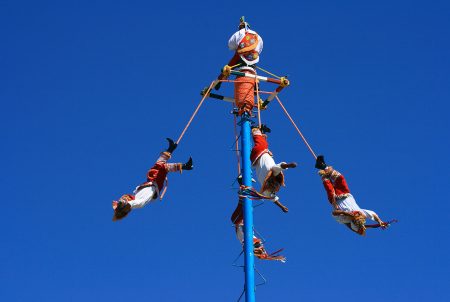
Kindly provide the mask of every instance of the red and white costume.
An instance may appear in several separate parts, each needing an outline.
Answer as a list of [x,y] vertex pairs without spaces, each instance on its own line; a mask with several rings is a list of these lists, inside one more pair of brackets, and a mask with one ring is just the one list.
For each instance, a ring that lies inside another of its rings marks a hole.
[[237,238],[242,245],[244,242],[244,238],[243,227],[244,223],[243,216],[242,199],[239,199],[239,202],[231,217],[231,220],[235,227],[236,234]]
[[[375,216],[377,214],[373,211],[365,209],[361,209],[356,202],[353,196],[350,192],[349,188],[345,179],[343,175],[338,172],[334,170],[330,177],[322,177],[323,184],[327,194],[328,199],[331,204],[335,201],[338,208],[340,210],[351,213],[352,212],[360,212],[364,216],[376,222]],[[355,225],[352,221],[352,217],[340,215],[333,215],[336,221],[343,224],[349,224],[354,231],[358,231],[359,227]]]
[[134,196],[127,194],[133,198],[128,201],[132,209],[137,208],[141,208],[143,207],[153,200],[156,200],[164,186],[166,178],[168,172],[172,172],[181,171],[182,163],[167,163],[167,161],[172,155],[168,152],[162,152],[160,156],[154,165],[147,173],[147,182],[140,185],[134,190]]
[[[279,198],[274,194],[279,190],[279,186],[284,186],[284,175],[282,171],[281,164],[286,164],[283,162],[276,164],[271,153],[268,148],[268,143],[266,139],[266,135],[261,133],[261,131],[257,128],[252,128],[252,134],[254,142],[254,145],[252,149],[250,159],[251,157],[252,165],[255,170],[257,179],[261,185],[260,193],[268,197],[273,197],[276,202]],[[270,186],[269,179],[274,177],[278,179],[275,181],[279,183],[278,189],[274,189]]]
[[[287,259],[285,257],[277,254],[282,251],[280,250],[272,254],[268,254],[264,247],[264,245],[261,239],[254,235],[253,236],[254,255],[258,258],[264,260],[276,260],[280,261],[284,263]],[[243,212],[242,203],[242,199],[239,199],[239,202],[231,217],[231,220],[234,225],[237,238],[242,245],[244,245],[244,233],[243,229],[244,227]]]

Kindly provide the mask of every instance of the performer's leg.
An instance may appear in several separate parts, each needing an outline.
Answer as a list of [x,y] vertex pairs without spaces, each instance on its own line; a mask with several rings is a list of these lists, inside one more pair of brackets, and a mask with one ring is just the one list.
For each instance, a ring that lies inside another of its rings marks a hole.
[[171,153],[170,153],[166,151],[160,153],[160,157],[158,158],[156,162],[159,163],[166,163],[168,159],[172,158],[171,157]]
[[137,208],[141,208],[143,207],[153,200],[155,200],[153,198],[155,195],[156,190],[154,186],[153,185],[151,186],[142,188],[142,189],[137,192],[136,191],[135,199],[129,202],[132,208],[133,209]]
[[239,224],[236,224],[235,227],[236,234],[237,238],[241,244],[244,244],[244,238],[243,225],[244,227],[243,223]]
[[283,171],[281,170],[286,170],[290,168],[294,168],[297,167],[297,163],[293,162],[290,163],[282,162],[277,164],[273,166],[272,166],[271,170],[272,170],[274,176],[280,175],[279,174]]
[[331,179],[334,181],[334,185],[336,189],[340,190],[342,192],[346,193],[350,193],[350,191],[348,185],[344,176],[338,172],[339,171],[334,170],[331,175]]
[[252,128],[252,135],[254,143],[254,145],[251,151],[251,157],[252,161],[255,161],[257,157],[258,157],[263,153],[268,150],[268,143],[266,139],[265,135],[262,134],[260,129],[256,128]]
[[185,164],[179,163],[166,163],[165,166],[167,172],[175,172],[180,171],[180,173],[184,170],[192,170],[194,166],[193,165],[193,161],[191,156]]
[[335,191],[333,185],[329,179],[327,178],[322,178],[323,185],[327,195],[327,197],[330,203],[333,204],[334,201],[335,203]]
[[180,163],[166,163],[165,166],[167,171],[170,172],[175,172],[180,171],[181,173],[182,169],[182,164]]
[[241,199],[240,199],[238,204],[231,217],[231,220],[233,224],[238,224],[243,223],[243,211],[242,206]]

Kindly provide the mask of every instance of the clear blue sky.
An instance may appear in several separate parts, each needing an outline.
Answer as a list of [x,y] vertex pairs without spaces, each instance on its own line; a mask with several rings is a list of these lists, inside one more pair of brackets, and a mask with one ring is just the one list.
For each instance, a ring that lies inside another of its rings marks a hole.
[[[165,137],[177,138],[199,101],[199,91],[214,78],[232,55],[225,45],[243,14],[265,41],[260,65],[278,74],[288,74],[292,85],[279,95],[317,153],[325,153],[327,161],[346,175],[353,194],[362,207],[376,210],[384,219],[397,218],[401,221],[387,231],[371,230],[366,238],[356,236],[331,218],[329,206],[312,158],[276,102],[262,116],[273,131],[269,141],[276,160],[297,161],[300,167],[286,172],[286,186],[279,196],[291,211],[286,215],[270,203],[255,209],[255,228],[265,236],[269,251],[284,247],[288,263],[257,261],[257,267],[269,281],[257,290],[257,301],[390,301],[450,301],[449,185],[450,13],[449,1],[350,1],[262,1],[240,4],[230,1],[165,1],[158,4],[147,1],[0,1],[0,21],[1,181],[3,208],[0,253],[0,301],[235,301],[243,288],[243,272],[230,264],[241,251],[229,219],[237,200],[231,185],[236,174],[235,154],[230,150],[234,139],[230,104],[207,100],[176,152],[173,161],[185,161],[191,154],[195,163],[195,171],[170,175],[170,186],[165,199],[134,212],[120,223],[112,223],[111,201],[141,183],[160,150],[166,147]],[[224,85],[224,94],[232,91]]]

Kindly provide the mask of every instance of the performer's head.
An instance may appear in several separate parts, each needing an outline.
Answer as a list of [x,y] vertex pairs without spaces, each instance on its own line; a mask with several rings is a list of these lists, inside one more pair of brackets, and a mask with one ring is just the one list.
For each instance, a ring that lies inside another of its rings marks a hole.
[[356,212],[358,213],[355,213],[353,218],[351,224],[352,229],[360,235],[364,236],[366,232],[366,228],[365,225],[366,221],[366,217],[360,212]]
[[264,190],[267,190],[273,193],[275,193],[279,191],[281,186],[284,186],[284,175],[282,171],[275,176],[273,172],[269,177],[268,177],[264,186]]
[[113,219],[111,220],[115,221],[120,220],[127,216],[131,210],[131,206],[129,203],[130,200],[134,199],[133,196],[134,195],[126,194],[119,199],[119,201],[113,201],[112,205],[114,212]]

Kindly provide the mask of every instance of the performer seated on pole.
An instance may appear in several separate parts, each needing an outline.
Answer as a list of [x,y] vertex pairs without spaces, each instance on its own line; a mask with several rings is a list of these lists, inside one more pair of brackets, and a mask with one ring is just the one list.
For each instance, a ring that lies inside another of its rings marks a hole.
[[167,138],[169,145],[168,149],[164,152],[162,152],[160,156],[152,168],[147,172],[147,181],[135,188],[134,194],[125,194],[117,201],[113,201],[112,205],[114,212],[113,221],[119,220],[127,216],[132,209],[141,208],[148,204],[151,201],[156,200],[164,186],[164,183],[168,172],[172,172],[186,170],[193,170],[193,162],[191,157],[185,164],[177,163],[167,163],[167,160],[170,159],[171,155],[178,145],[171,139]]
[[268,148],[268,144],[265,133],[270,133],[271,130],[265,125],[261,125],[261,129],[255,126],[252,129],[252,134],[254,142],[254,145],[251,152],[251,157],[252,165],[255,169],[257,178],[261,185],[260,193],[266,196],[273,197],[274,203],[284,212],[288,212],[288,208],[279,202],[279,198],[276,194],[279,190],[281,186],[285,186],[283,170],[290,168],[294,168],[298,165],[294,162],[290,163],[283,162],[276,164],[271,153]]
[[[367,228],[386,228],[388,223],[383,222],[375,212],[367,209],[362,209],[359,207],[350,191],[344,176],[330,166],[326,165],[323,155],[319,155],[317,158],[315,167],[319,170],[319,175],[321,176],[326,193],[329,201],[333,207],[333,211],[332,214],[336,221],[347,226],[349,229],[358,234],[364,236]],[[369,225],[365,224],[367,218],[377,222],[377,224]]]
[[[277,252],[269,254],[266,250],[261,239],[254,235],[253,236],[253,247],[254,255],[258,258],[264,260],[278,260],[282,262],[286,262],[286,257],[277,254],[282,250],[278,250]],[[244,227],[243,210],[242,205],[244,199],[240,198],[238,204],[231,217],[231,220],[235,228],[237,238],[242,245],[244,244],[244,231],[243,229]],[[242,179],[238,178],[239,185],[242,185]]]
[[[237,32],[232,35],[228,42],[229,49],[236,52],[228,64],[230,66],[241,65],[236,70],[247,73],[256,74],[254,65],[259,62],[259,56],[263,48],[263,40],[256,32],[250,29],[250,25],[241,17]],[[237,76],[235,84],[235,91],[234,95],[238,109],[240,109],[240,114],[247,112],[251,114],[254,104],[254,95],[256,80],[254,79],[241,76]],[[219,82],[214,89],[218,90],[220,88],[221,82]],[[225,77],[221,74],[218,79],[220,80]]]
[[244,66],[249,66],[251,67],[255,64],[259,62],[259,56],[262,51],[263,47],[263,40],[257,32],[250,29],[250,25],[246,22],[244,17],[241,17],[239,22],[238,31],[233,34],[228,41],[228,45],[229,49],[235,51],[235,53],[233,57],[230,61],[228,65],[230,66],[234,66],[240,63],[241,65],[238,70]]

